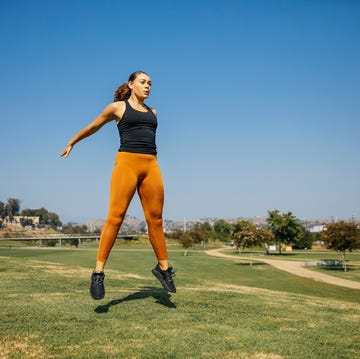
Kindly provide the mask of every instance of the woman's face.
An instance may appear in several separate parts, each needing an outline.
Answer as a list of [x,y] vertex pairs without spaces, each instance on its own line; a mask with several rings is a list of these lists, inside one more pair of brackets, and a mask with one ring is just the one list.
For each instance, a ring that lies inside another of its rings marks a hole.
[[144,99],[148,98],[149,95],[151,90],[151,80],[150,78],[147,74],[141,73],[139,74],[138,74],[134,81],[130,81],[128,84],[129,88],[132,90],[132,94],[133,94],[140,99]]

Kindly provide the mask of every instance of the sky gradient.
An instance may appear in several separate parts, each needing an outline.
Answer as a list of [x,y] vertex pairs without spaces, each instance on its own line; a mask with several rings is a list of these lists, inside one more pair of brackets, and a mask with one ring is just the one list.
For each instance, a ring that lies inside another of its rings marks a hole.
[[[360,3],[356,1],[270,1],[266,0],[180,1],[165,0],[126,2],[113,0],[91,1],[29,1],[21,0],[15,2],[1,1],[0,24],[1,53],[0,62],[1,153],[0,200],[4,202],[11,197],[22,199],[21,209],[44,207],[59,214],[63,221],[83,221],[106,218],[109,192],[109,182],[119,141],[115,123],[109,123],[94,135],[77,144],[67,160],[59,157],[69,139],[97,116],[112,99],[113,92],[134,70],[143,70],[150,74],[153,84],[152,92],[147,103],[157,109],[159,125],[157,134],[158,156],[165,185],[164,218],[178,220],[186,218],[266,216],[268,210],[290,211],[300,219],[360,218],[360,75]],[[134,198],[127,214],[143,218],[138,199]]]

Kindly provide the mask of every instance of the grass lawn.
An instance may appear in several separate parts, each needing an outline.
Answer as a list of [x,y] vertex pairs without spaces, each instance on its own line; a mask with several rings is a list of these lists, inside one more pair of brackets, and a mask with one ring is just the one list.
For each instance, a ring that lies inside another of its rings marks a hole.
[[96,301],[91,299],[88,293],[90,275],[96,254],[95,249],[42,249],[0,248],[1,306],[0,319],[0,358],[231,358],[270,359],[287,358],[295,359],[314,358],[354,358],[359,356],[360,314],[360,291],[330,285],[291,275],[261,263],[250,266],[246,264],[208,256],[202,250],[190,251],[188,256],[184,258],[182,250],[170,250],[170,259],[177,271],[176,281],[178,293],[170,294],[163,290],[150,271],[156,262],[150,246],[125,246],[121,249],[114,247],[107,265],[105,283],[107,292],[104,300]]

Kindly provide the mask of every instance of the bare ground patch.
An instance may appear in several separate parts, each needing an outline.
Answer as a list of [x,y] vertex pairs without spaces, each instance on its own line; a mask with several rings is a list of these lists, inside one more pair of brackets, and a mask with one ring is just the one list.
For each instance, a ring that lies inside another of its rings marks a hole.
[[[280,356],[276,354],[259,352],[254,354],[247,353],[243,351],[233,351],[235,352],[227,353],[221,353],[221,357],[225,359],[283,359],[283,356]],[[213,352],[209,353],[202,353],[203,358],[211,358],[215,357]]]
[[0,359],[6,359],[12,357],[30,358],[43,359],[49,359],[53,357],[48,355],[47,355],[42,345],[39,341],[38,336],[34,335],[29,335],[27,336],[19,336],[15,337],[5,336],[0,338],[1,348]]
[[[90,278],[91,273],[93,269],[89,269],[81,267],[76,268],[72,267],[71,268],[58,263],[53,262],[39,261],[28,261],[36,264],[31,266],[34,268],[40,268],[47,272],[59,274],[64,276],[73,277],[74,275],[85,278]],[[113,279],[131,278],[143,280],[149,277],[138,275],[133,273],[121,272],[114,270],[109,269],[105,272]]]

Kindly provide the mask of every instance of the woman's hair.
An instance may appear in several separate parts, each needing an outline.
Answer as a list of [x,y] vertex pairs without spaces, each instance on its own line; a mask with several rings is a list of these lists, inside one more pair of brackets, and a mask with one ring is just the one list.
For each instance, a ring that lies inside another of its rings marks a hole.
[[137,71],[135,72],[134,72],[130,75],[127,83],[124,83],[117,88],[114,94],[114,102],[121,101],[129,99],[129,98],[131,94],[131,90],[128,85],[128,82],[134,81],[139,74],[143,74],[147,75],[147,73],[143,71]]

